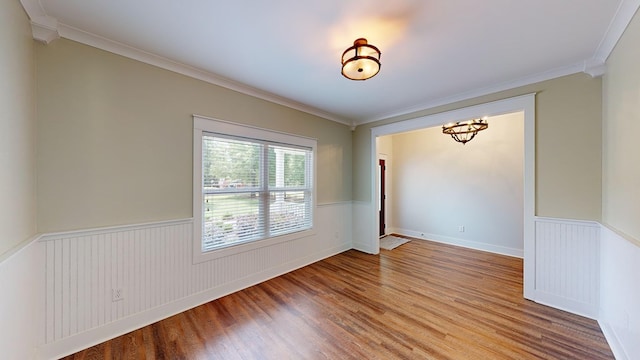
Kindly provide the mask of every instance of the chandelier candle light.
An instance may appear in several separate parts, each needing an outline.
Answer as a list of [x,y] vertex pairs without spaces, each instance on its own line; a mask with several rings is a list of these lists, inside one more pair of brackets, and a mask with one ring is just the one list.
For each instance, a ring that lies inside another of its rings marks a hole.
[[366,80],[376,75],[379,71],[381,66],[380,59],[381,54],[378,48],[369,44],[365,38],[359,38],[354,41],[354,45],[345,50],[342,56],[342,75],[351,80]]
[[488,123],[485,116],[483,118],[447,124],[443,125],[442,132],[451,136],[454,140],[463,144],[463,145],[474,138],[478,132],[484,130],[488,128]]

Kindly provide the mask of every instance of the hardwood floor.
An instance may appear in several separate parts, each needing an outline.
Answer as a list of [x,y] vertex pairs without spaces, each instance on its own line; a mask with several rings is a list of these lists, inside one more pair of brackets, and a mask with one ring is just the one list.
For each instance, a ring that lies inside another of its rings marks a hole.
[[95,359],[614,359],[597,322],[522,299],[522,260],[493,254],[419,240],[414,240],[391,251],[381,250],[379,257],[351,250],[239,292],[211,302],[67,357],[66,360]]

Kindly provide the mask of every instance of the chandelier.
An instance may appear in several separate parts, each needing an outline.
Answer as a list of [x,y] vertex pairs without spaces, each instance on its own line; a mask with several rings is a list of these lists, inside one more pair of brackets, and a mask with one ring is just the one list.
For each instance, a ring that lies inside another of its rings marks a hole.
[[488,123],[485,118],[475,119],[466,121],[451,123],[442,126],[442,132],[451,136],[454,140],[463,144],[463,145],[472,140],[476,135],[480,131],[484,130],[488,128]]
[[378,48],[369,44],[365,38],[359,38],[354,41],[354,45],[345,50],[342,56],[342,75],[351,80],[366,80],[376,75],[379,71],[381,66],[380,59],[381,54]]

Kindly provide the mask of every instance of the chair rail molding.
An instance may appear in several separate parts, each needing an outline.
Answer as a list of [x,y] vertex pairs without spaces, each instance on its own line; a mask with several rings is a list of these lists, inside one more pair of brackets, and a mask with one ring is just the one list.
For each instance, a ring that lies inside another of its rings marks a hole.
[[[192,262],[193,219],[186,219],[45,234],[35,243],[43,254],[44,287],[42,301],[44,331],[41,352],[44,358],[59,358],[202,304],[352,248],[351,235],[352,202],[340,203],[317,205],[316,234],[197,263]],[[114,298],[113,291],[120,293]]]

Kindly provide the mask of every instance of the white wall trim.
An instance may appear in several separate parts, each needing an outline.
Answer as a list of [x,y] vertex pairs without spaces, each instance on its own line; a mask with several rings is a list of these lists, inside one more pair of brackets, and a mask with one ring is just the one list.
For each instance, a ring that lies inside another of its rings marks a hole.
[[536,295],[535,302],[557,309],[595,320],[597,320],[597,310],[595,310],[593,304],[567,300],[567,299],[552,293],[541,291],[536,291]]
[[153,228],[170,226],[174,225],[191,224],[193,223],[193,218],[187,218],[183,219],[179,219],[135,224],[130,224],[95,228],[49,233],[42,234],[38,239],[43,242],[72,237],[80,237],[89,236],[106,233],[111,233],[127,231],[132,231]]
[[44,345],[41,352],[46,359],[55,359],[63,357],[156,322],[195,307],[260,283],[295,270],[350,249],[350,244],[343,244],[281,265],[217,287],[171,302],[141,313],[121,319],[98,328],[69,337],[57,342]]
[[601,223],[602,228],[612,232],[621,238],[627,241],[636,246],[640,247],[640,239],[637,239],[617,229],[611,225],[605,222]]
[[216,74],[191,66],[118,42],[82,30],[59,22],[54,18],[47,15],[38,0],[20,0],[31,21],[34,39],[46,43],[61,37],[132,59],[180,74],[232,90],[293,109],[346,125],[352,125],[351,121],[311,106],[304,104],[228,79]]
[[551,223],[564,224],[573,224],[581,226],[592,227],[599,228],[601,225],[597,221],[587,220],[573,219],[559,218],[539,216],[535,216],[535,221],[542,221]]
[[[600,261],[600,231],[601,225],[595,221],[567,219],[544,217],[535,217],[536,224],[543,224],[549,228],[543,228],[541,233],[536,232],[534,244],[534,249],[543,252],[536,256],[536,261],[533,265],[536,282],[530,299],[536,302],[565,311],[593,319],[599,319]],[[411,237],[510,256],[523,257],[523,252],[516,249],[501,248],[462,239],[412,230],[396,228],[392,232]],[[615,332],[611,331],[611,336],[615,336]],[[560,257],[556,256],[559,251]]]
[[337,201],[333,202],[327,202],[319,204],[317,204],[317,207],[326,207],[335,206],[352,205],[353,202],[351,201]]
[[0,263],[0,282],[7,295],[0,302],[0,341],[1,357],[8,359],[40,359],[38,347],[43,341],[44,312],[43,301],[45,295],[44,279],[45,275],[42,265],[44,261],[44,253],[41,243],[37,241],[38,234],[16,245],[9,253],[4,254],[3,259]]
[[458,94],[433,100],[401,109],[376,116],[372,118],[357,122],[356,126],[378,121],[385,120],[418,112],[423,110],[467,100],[503,91],[549,80],[582,72],[584,71],[584,61],[567,66],[550,70],[544,72],[497,84],[492,85]]
[[626,352],[616,333],[609,323],[598,318],[598,323],[608,344],[612,351],[616,360],[633,360]]
[[[43,294],[30,301],[39,303],[34,311],[39,312],[37,328],[42,334],[36,358],[58,358],[86,348],[209,301],[267,280],[352,248],[352,202],[338,202],[318,206],[317,234],[311,235],[198,264],[192,262],[193,219],[185,219],[44,234],[30,248],[39,253],[43,260],[31,263],[32,272],[43,279],[28,285]],[[122,289],[125,295],[123,300],[113,301],[110,294],[113,289]]]
[[202,246],[203,206],[202,175],[202,146],[205,133],[214,133],[235,136],[263,141],[300,146],[311,149],[312,160],[310,185],[312,197],[312,209],[316,209],[317,193],[317,156],[317,139],[254,126],[246,125],[224,120],[201,116],[193,114],[193,121],[193,207],[194,223],[193,254],[193,262],[198,263],[232,255],[308,236],[314,236],[317,232],[317,211],[312,210],[312,228],[276,236],[269,236],[259,240],[246,242],[232,246],[203,251]]
[[598,319],[600,291],[600,225],[594,221],[577,220],[546,217],[535,217],[535,288],[530,299],[540,303],[576,314],[594,319]]
[[[600,275],[600,234],[601,224],[595,221],[554,218],[548,217],[535,217],[536,231],[533,247],[538,252],[532,265],[536,281],[530,299],[542,304],[593,319],[599,319]],[[446,236],[399,228],[394,228],[392,232],[421,239],[516,257],[526,256],[522,250],[506,248]],[[539,228],[540,223],[547,228]]]
[[52,41],[58,39],[60,36],[58,31],[57,20],[46,16],[35,20],[31,20],[32,34],[34,39],[48,45]]
[[[356,248],[356,240],[352,245],[351,240],[359,237],[347,233],[342,240],[335,239],[333,245],[296,258],[290,258],[286,261],[236,279],[176,299],[113,321],[60,339],[47,344],[41,343],[35,351],[34,358],[57,358],[77,351],[183,311],[314,262],[352,248]],[[627,320],[627,327],[633,326],[635,309],[604,309],[594,312],[592,303],[568,299],[560,295],[540,289],[536,289],[534,301],[556,308],[587,317],[597,319],[604,334],[617,359],[632,359],[633,347],[633,339],[622,333],[629,330],[624,327],[625,320],[616,319],[617,313],[628,313],[632,321]],[[43,257],[33,265],[43,264],[52,256],[70,256],[64,251],[51,253],[46,251],[57,241],[63,244],[71,237],[96,236],[102,234],[115,234],[123,232],[159,228],[153,231],[160,232],[163,227],[178,225],[187,226],[193,222],[190,218],[149,223],[128,225],[37,235],[24,241],[9,254],[4,254],[4,260],[24,261],[18,257],[28,253],[24,250],[29,248],[30,258],[36,255]],[[562,241],[576,237],[575,228],[596,232],[602,246],[607,246],[600,238],[614,236],[613,240],[625,245],[633,244],[630,248],[634,251],[638,250],[636,243],[622,236],[619,231],[594,221],[545,217],[535,217],[535,222],[558,227],[555,232],[561,236],[559,246],[564,246]],[[344,211],[351,210],[354,215],[359,211],[366,215],[372,203],[361,201],[345,202],[321,205],[326,214],[334,214],[333,206]],[[499,253],[505,252],[473,246],[478,244],[460,242],[456,245],[455,239],[425,233],[424,237],[434,241]],[[48,289],[37,282],[28,284],[35,292],[43,294],[38,298],[45,299]],[[404,229],[393,229],[394,232],[420,238],[420,233]],[[588,268],[594,268],[600,274],[604,273],[599,262],[587,263]],[[620,290],[637,294],[637,289],[632,286]],[[620,268],[612,271],[623,271],[630,263],[620,263]],[[69,269],[60,269],[56,267],[56,271],[63,271],[54,276],[61,276]],[[628,253],[626,246],[615,251]],[[575,283],[566,285],[581,287],[586,284]],[[332,228],[324,237],[332,238]],[[605,314],[613,312],[613,318],[606,318]],[[600,297],[607,295],[598,290]],[[561,273],[554,273],[554,277],[560,277]],[[578,239],[585,237],[578,232]],[[35,267],[34,274],[41,273]],[[368,244],[358,243],[365,248]],[[550,259],[539,258],[541,262]],[[35,309],[36,313],[45,309]],[[354,227],[354,234],[359,230]],[[364,232],[365,237],[371,235]],[[44,319],[45,315],[37,316]],[[333,221],[331,217],[326,221]],[[63,315],[56,313],[56,317]]]
[[620,3],[615,15],[610,24],[604,36],[594,54],[593,58],[596,62],[605,63],[634,16],[640,6],[640,0],[622,0]]
[[637,278],[640,268],[640,244],[637,240],[607,224],[600,224],[601,243],[600,241],[600,275],[601,279],[600,304],[598,322],[617,360],[635,360],[640,352],[640,309],[638,305],[640,301],[640,285]]
[[10,259],[15,256],[19,256],[21,252],[31,244],[40,240],[43,234],[36,234],[20,242],[14,246],[4,253],[0,255],[0,264]]
[[511,248],[480,242],[447,236],[399,228],[396,228],[392,231],[401,235],[408,236],[418,239],[462,247],[512,257],[523,258],[524,254],[523,249]]
[[629,24],[640,6],[640,0],[622,0],[608,28],[592,58],[586,59],[577,63],[508,81],[434,100],[400,109],[357,122],[355,126],[404,115],[443,105],[466,100],[490,94],[536,83],[582,72],[594,77],[602,76],[606,70],[606,61]]
[[346,125],[351,125],[351,121],[314,107],[291,100],[250,86],[245,84],[228,79],[216,74],[138,49],[132,46],[114,41],[76,28],[63,24],[59,24],[59,28],[60,36],[71,40],[151,65],[222,87],[250,96],[277,104]]
[[584,61],[584,65],[583,72],[590,75],[593,78],[602,76],[605,74],[606,70],[606,63],[602,61],[595,59],[592,59]]
[[[370,144],[371,190],[370,196],[373,204],[375,204],[378,176],[374,176],[377,163],[377,150],[376,137],[441,125],[445,123],[466,120],[476,117],[501,115],[516,112],[524,112],[524,172],[523,176],[524,184],[524,222],[524,296],[529,299],[533,298],[535,287],[535,226],[534,222],[535,210],[535,93],[519,96],[421,117],[388,124],[372,128]],[[361,219],[372,226],[377,228],[378,223],[376,206],[369,206],[368,219]],[[376,234],[369,234],[369,240],[364,240],[364,244],[359,247],[369,249],[379,247],[379,240]],[[354,237],[354,248],[357,242]],[[354,215],[354,221],[359,220]]]
[[581,72],[596,76],[602,75],[605,69],[602,65],[609,56],[640,5],[640,0],[622,0],[620,5],[606,33],[592,58],[576,63],[492,85],[406,107],[358,121],[353,121],[305,104],[300,103],[220,76],[207,71],[177,62],[136,48],[132,46],[114,41],[58,22],[47,15],[38,0],[20,0],[30,19],[34,30],[34,39],[47,43],[55,39],[59,36],[139,61],[261,99],[353,127],[376,121],[404,115],[431,108],[531,84]]

